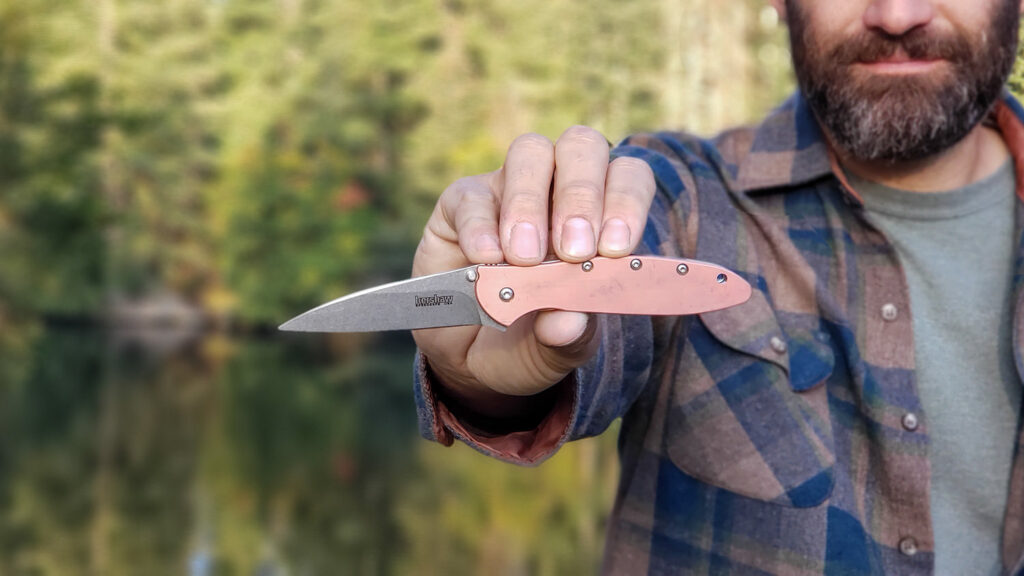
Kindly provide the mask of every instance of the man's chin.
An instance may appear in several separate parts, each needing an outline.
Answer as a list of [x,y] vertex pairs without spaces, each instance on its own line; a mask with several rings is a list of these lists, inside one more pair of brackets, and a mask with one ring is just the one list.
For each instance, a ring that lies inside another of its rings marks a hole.
[[953,93],[945,92],[930,78],[917,78],[907,79],[885,76],[845,84],[845,90],[831,94],[827,102],[812,103],[839,148],[854,157],[864,161],[910,161],[922,159],[941,151],[956,141],[969,127],[959,118],[953,118],[955,107],[948,106]]

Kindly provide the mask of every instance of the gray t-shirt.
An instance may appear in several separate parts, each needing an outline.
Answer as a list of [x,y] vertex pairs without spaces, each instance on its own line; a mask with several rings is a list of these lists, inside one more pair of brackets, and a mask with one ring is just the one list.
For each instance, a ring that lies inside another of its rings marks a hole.
[[891,240],[901,261],[909,289],[914,334],[917,386],[924,413],[919,415],[919,430],[929,434],[932,480],[930,497],[936,549],[936,574],[999,574],[1000,537],[1022,394],[1021,383],[1014,367],[1011,334],[1012,303],[1011,292],[1014,251],[1015,174],[1009,161],[994,174],[966,187],[946,192],[916,193],[891,188],[851,176],[850,183],[863,198],[868,218]]

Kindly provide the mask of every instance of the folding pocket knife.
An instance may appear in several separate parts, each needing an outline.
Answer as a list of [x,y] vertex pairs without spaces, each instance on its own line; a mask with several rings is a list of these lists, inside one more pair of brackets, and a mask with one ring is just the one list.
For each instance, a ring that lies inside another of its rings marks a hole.
[[681,315],[702,313],[741,304],[751,296],[751,287],[742,277],[720,266],[700,261],[652,256],[632,256],[623,258],[596,257],[583,263],[552,261],[526,267],[502,264],[473,266],[378,286],[345,296],[314,308],[281,325],[280,330],[315,332],[361,332],[416,329],[469,325],[481,325],[503,330],[525,314],[541,310],[561,310],[594,313],[645,315]]

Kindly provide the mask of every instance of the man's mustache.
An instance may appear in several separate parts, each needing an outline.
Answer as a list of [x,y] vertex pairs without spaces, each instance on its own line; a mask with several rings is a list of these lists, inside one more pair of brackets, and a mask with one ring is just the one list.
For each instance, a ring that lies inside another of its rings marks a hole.
[[922,29],[916,29],[902,35],[896,36],[871,31],[860,33],[846,40],[834,49],[831,59],[834,63],[842,65],[858,63],[868,63],[891,59],[898,54],[912,60],[946,60],[952,62],[964,62],[969,60],[972,53],[970,43],[963,37],[952,34],[938,35],[933,32]]

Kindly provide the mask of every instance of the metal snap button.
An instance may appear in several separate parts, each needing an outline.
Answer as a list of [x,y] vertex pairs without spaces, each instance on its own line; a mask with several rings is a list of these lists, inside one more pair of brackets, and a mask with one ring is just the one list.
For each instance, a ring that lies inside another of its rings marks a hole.
[[915,413],[911,412],[907,412],[902,418],[901,422],[903,427],[908,431],[912,432],[917,430],[919,425],[919,420]]
[[918,545],[915,539],[911,537],[905,537],[899,541],[898,547],[900,552],[906,556],[914,556],[918,551]]
[[786,352],[788,348],[787,344],[784,340],[777,336],[773,336],[770,340],[769,344],[773,351],[779,354],[782,354]]

